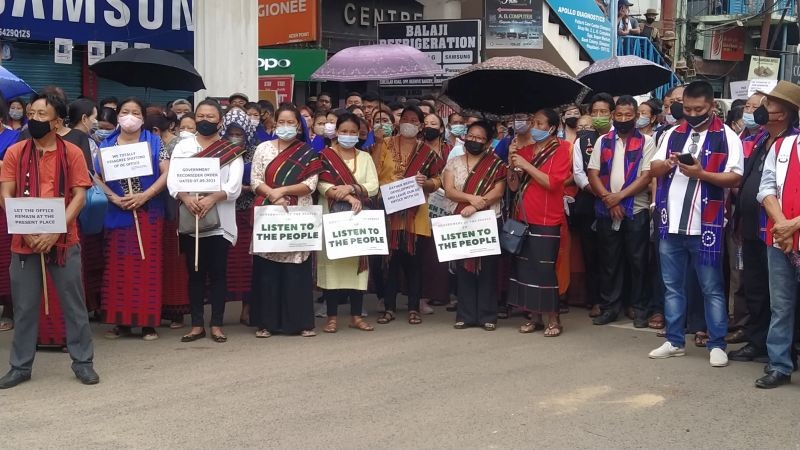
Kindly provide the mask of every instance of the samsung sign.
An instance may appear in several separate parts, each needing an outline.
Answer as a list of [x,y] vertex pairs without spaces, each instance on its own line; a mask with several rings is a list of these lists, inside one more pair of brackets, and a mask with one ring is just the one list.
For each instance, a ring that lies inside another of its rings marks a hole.
[[56,38],[68,38],[81,45],[91,40],[110,42],[117,41],[149,43],[154,48],[191,50],[193,46],[193,30],[192,0],[0,0],[0,38],[11,38],[50,41]]

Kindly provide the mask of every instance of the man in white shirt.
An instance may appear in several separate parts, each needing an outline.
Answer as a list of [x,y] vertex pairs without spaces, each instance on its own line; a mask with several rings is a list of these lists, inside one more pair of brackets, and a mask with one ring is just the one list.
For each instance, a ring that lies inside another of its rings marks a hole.
[[658,359],[685,355],[684,326],[687,302],[684,286],[685,268],[691,264],[697,275],[702,290],[709,337],[707,347],[710,351],[710,362],[713,367],[723,367],[729,363],[725,353],[728,318],[722,271],[722,254],[726,190],[740,186],[743,170],[743,154],[741,142],[736,133],[711,114],[714,105],[713,88],[705,81],[696,81],[687,86],[684,92],[683,101],[685,123],[670,130],[665,136],[651,163],[651,174],[659,180],[655,214],[659,215],[660,249],[662,275],[666,289],[665,312],[667,327],[667,343],[649,353],[650,358]]

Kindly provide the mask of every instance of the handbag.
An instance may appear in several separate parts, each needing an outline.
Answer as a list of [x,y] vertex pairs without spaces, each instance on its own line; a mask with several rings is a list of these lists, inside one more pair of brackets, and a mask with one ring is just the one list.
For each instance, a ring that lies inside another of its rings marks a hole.
[[85,235],[94,235],[102,232],[104,227],[104,221],[108,206],[108,199],[105,193],[94,178],[90,172],[90,178],[93,182],[91,187],[86,190],[85,199],[85,205],[81,210],[78,218],[81,232]]
[[197,232],[202,233],[212,231],[221,227],[220,217],[216,205],[203,217],[199,219],[197,226],[195,221],[196,217],[193,213],[191,213],[185,205],[181,204],[179,211],[179,221],[178,234],[194,234]]
[[[529,227],[525,210],[523,207],[522,211],[525,222],[518,221],[510,217],[505,220],[499,234],[500,247],[504,251],[513,255],[519,255],[522,251]],[[517,208],[520,207],[519,201],[517,201]],[[519,199],[519,193],[516,198]]]

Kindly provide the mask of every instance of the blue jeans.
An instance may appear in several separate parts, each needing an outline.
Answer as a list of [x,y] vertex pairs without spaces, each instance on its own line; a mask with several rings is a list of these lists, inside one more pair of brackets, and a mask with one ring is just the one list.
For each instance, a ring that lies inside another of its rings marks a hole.
[[796,271],[786,255],[780,250],[768,245],[767,255],[769,274],[769,283],[771,316],[766,345],[770,363],[770,370],[774,370],[784,375],[791,375],[793,368],[791,349],[793,341],[797,289],[798,285]]
[[692,267],[696,274],[702,293],[705,309],[705,315],[709,336],[707,349],[719,348],[724,350],[726,346],[725,338],[728,323],[727,306],[723,281],[722,258],[714,266],[700,264],[701,236],[692,236],[669,234],[666,239],[661,240],[659,249],[661,259],[662,275],[666,290],[665,297],[665,316],[667,327],[667,340],[673,345],[682,349],[685,345],[685,323],[687,309],[686,278],[686,267]]

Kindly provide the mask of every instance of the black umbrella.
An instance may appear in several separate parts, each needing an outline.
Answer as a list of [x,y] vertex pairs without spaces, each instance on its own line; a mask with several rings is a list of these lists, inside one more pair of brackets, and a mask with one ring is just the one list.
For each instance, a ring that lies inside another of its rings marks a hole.
[[202,78],[190,62],[181,56],[167,51],[148,48],[139,49],[132,48],[122,50],[99,61],[90,67],[98,76],[122,83],[126,86],[152,88],[166,90],[196,91],[205,88]]
[[467,68],[445,82],[442,93],[465,109],[472,109],[501,116],[521,112],[531,112],[544,107],[554,107],[573,102],[579,102],[589,89],[578,80],[545,61],[517,56],[511,57],[496,57]]
[[674,72],[667,68],[645,59],[632,55],[616,56],[596,62],[579,73],[577,78],[596,92],[604,92],[614,95],[637,95],[644,94],[670,82]]

